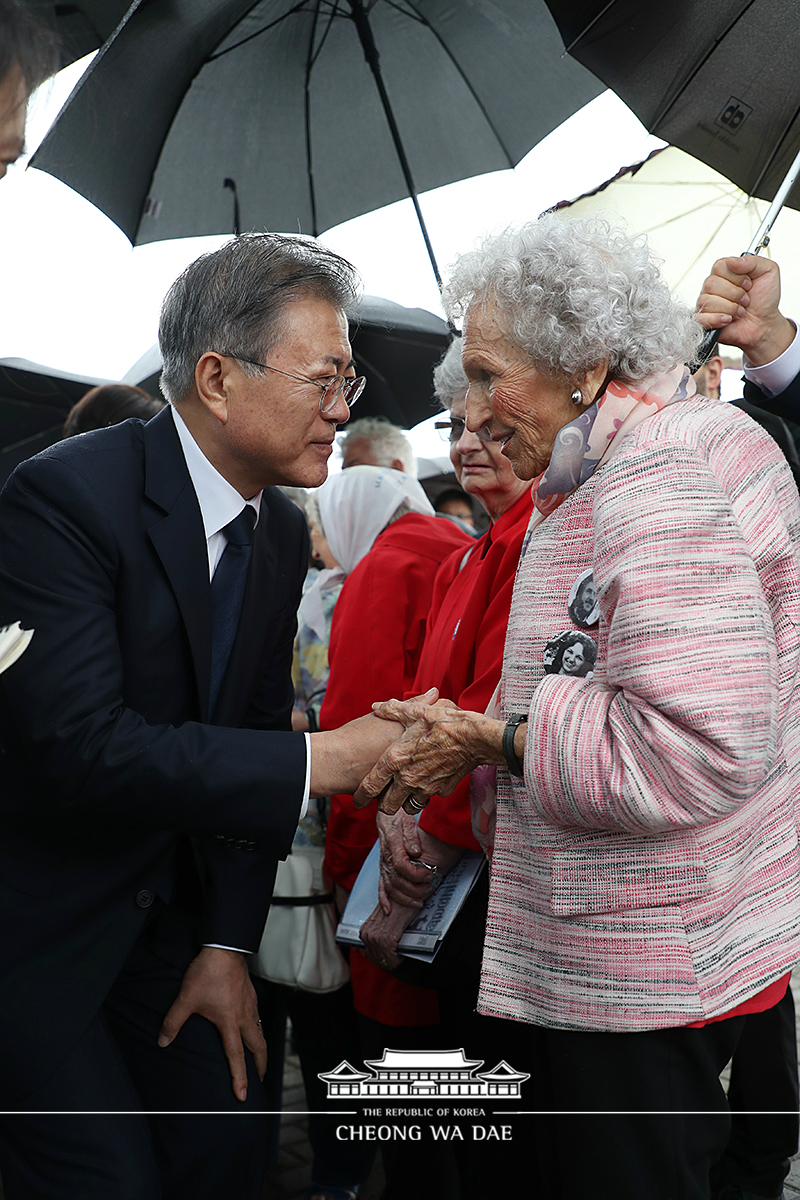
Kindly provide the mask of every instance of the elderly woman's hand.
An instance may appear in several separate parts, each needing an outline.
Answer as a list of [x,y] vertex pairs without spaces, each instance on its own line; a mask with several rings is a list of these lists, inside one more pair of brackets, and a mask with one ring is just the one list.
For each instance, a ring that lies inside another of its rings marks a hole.
[[381,844],[379,900],[387,915],[395,903],[408,908],[420,908],[443,876],[448,872],[463,852],[461,847],[451,846],[418,827],[413,818],[401,809],[392,816],[378,812],[377,823]]
[[382,719],[397,722],[405,726],[405,733],[384,754],[365,778],[354,795],[354,801],[360,808],[378,795],[380,811],[391,814],[410,801],[406,811],[419,811],[432,794],[448,795],[477,764],[503,765],[502,748],[503,723],[481,714],[460,709],[450,701],[440,700],[434,705],[415,699],[404,702],[393,700],[372,706],[374,711]]
[[396,951],[398,942],[404,931],[419,913],[418,907],[403,907],[398,904],[393,905],[390,914],[385,913],[379,904],[359,930],[366,949],[366,955],[372,963],[385,969],[395,969],[402,961]]

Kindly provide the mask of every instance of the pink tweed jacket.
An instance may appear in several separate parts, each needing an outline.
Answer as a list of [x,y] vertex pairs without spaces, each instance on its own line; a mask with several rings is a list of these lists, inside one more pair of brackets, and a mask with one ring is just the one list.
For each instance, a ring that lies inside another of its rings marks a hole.
[[[618,452],[529,536],[517,575],[505,650],[501,700],[503,713],[529,712],[524,781],[498,772],[498,812],[480,1011],[555,1028],[630,1031],[678,1026],[728,1012],[800,961],[800,867],[795,802],[800,794],[800,501],[789,469],[773,441],[743,413],[718,402],[692,396],[645,420],[622,442]],[[566,607],[573,582],[592,566],[601,619],[586,631],[598,644],[597,665],[590,679],[544,673],[545,643],[574,626]]]

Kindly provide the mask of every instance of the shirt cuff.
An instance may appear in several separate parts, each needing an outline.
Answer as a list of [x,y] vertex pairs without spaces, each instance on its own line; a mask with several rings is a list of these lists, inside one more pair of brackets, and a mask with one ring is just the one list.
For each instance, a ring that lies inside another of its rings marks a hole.
[[228,946],[212,943],[204,943],[203,946],[207,948],[217,948],[245,954],[250,954],[254,952],[250,950],[245,950],[241,948]]
[[797,323],[791,319],[791,323],[795,328],[795,337],[789,347],[776,359],[769,363],[759,366],[753,366],[745,356],[743,361],[745,378],[759,387],[770,399],[784,391],[800,372],[800,339],[797,335]]
[[311,740],[310,733],[303,733],[306,743],[306,769],[303,800],[298,819],[298,824],[306,814],[308,807],[310,795],[311,769]]

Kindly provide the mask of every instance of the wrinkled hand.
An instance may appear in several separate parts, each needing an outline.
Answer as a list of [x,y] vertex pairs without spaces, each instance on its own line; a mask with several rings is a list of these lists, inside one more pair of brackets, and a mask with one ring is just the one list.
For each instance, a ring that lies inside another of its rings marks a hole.
[[219,1031],[230,1069],[234,1094],[240,1100],[246,1100],[247,1086],[244,1045],[253,1053],[259,1077],[263,1079],[267,1063],[267,1050],[259,1019],[255,991],[249,976],[244,953],[204,946],[198,955],[189,965],[184,975],[179,995],[164,1018],[158,1040],[159,1047],[166,1047],[173,1041],[189,1016],[195,1012],[213,1023]]
[[379,899],[382,908],[388,915],[394,902],[408,908],[420,908],[434,890],[430,871],[413,863],[410,859],[421,859],[431,866],[436,866],[441,876],[446,874],[463,853],[462,848],[448,844],[418,826],[401,808],[394,816],[378,813],[377,822],[381,843]]
[[742,350],[754,365],[763,365],[774,360],[790,345],[795,333],[794,326],[779,312],[780,292],[780,271],[777,263],[761,256],[748,255],[718,259],[704,284],[697,302],[696,319],[706,329],[719,329],[719,343],[735,346]]
[[[432,794],[449,795],[460,781],[479,763],[503,763],[502,753],[496,758],[504,725],[481,714],[461,710],[450,701],[442,700],[433,705],[416,699],[403,702],[393,700],[372,706],[377,716],[403,724],[406,732],[383,755],[362,782],[353,799],[357,806],[363,806],[378,795],[380,811],[393,815],[411,795],[417,800],[426,799]],[[499,735],[492,736],[491,726],[499,727]]]
[[380,861],[379,904],[388,916],[394,902],[418,910],[433,890],[430,872],[423,867],[414,865],[410,859],[420,857],[421,849],[419,832],[415,819],[401,809],[392,815],[378,812],[376,819],[381,846]]
[[385,913],[379,904],[360,929],[360,935],[365,945],[367,956],[373,964],[388,969],[395,969],[400,963],[401,959],[396,950],[399,939],[405,930],[418,914],[419,909],[412,907],[406,908],[394,903],[390,914]]

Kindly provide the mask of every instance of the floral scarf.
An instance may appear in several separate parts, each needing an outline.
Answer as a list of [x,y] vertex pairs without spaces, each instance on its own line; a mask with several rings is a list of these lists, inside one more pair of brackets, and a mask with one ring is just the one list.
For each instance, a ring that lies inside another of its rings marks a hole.
[[[602,463],[613,457],[623,440],[644,420],[667,406],[689,397],[697,391],[687,367],[681,365],[664,374],[652,377],[635,386],[613,381],[601,396],[557,434],[548,468],[532,483],[533,513],[522,545],[521,558],[525,555],[535,528],[586,481]],[[493,849],[496,812],[496,767],[480,766],[471,773],[472,825],[474,835],[490,859]],[[485,713],[496,719],[501,719],[499,683]]]

